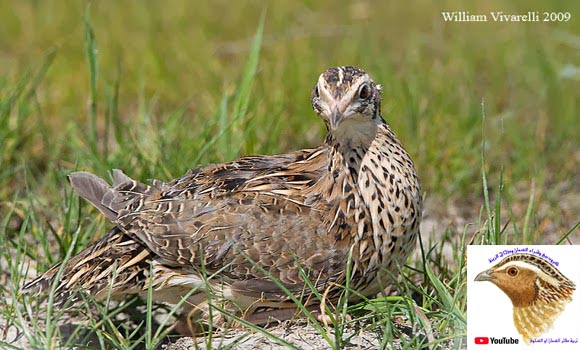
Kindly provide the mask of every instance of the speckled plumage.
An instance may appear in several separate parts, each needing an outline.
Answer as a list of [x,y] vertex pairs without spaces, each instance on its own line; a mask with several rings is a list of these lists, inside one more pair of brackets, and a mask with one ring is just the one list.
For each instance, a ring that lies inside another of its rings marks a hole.
[[[298,297],[309,294],[297,264],[304,270],[317,289],[331,300],[337,297],[346,281],[347,262],[352,249],[352,273],[350,287],[362,295],[372,297],[389,284],[391,274],[396,275],[415,245],[422,213],[421,188],[413,162],[380,114],[380,89],[364,71],[355,67],[337,67],[326,70],[320,77],[311,95],[313,108],[327,125],[328,132],[324,145],[283,155],[244,157],[232,162],[195,169],[177,179],[166,183],[155,181],[149,186],[136,182],[117,170],[113,172],[113,186],[85,171],[71,174],[70,181],[79,194],[98,208],[115,226],[106,236],[91,245],[67,262],[62,280],[58,282],[57,296],[63,300],[79,288],[98,297],[105,296],[110,285],[113,295],[145,292],[151,282],[158,301],[174,302],[195,286],[200,286],[200,293],[189,299],[193,304],[202,303],[206,295],[200,273],[215,274],[210,283],[219,297],[233,302],[241,311],[262,306],[270,308],[287,304],[290,299],[260,268],[266,270]],[[25,291],[44,290],[52,281],[60,266],[55,266],[27,285]],[[152,277],[149,281],[150,263],[153,267]]]
[[556,267],[545,260],[535,255],[526,253],[519,253],[508,256],[490,269],[482,272],[476,276],[475,281],[490,281],[500,288],[510,299],[513,305],[513,318],[515,327],[522,336],[526,344],[530,344],[530,340],[538,338],[550,328],[556,319],[564,310],[566,306],[572,299],[572,295],[575,289],[575,284],[560,272]]

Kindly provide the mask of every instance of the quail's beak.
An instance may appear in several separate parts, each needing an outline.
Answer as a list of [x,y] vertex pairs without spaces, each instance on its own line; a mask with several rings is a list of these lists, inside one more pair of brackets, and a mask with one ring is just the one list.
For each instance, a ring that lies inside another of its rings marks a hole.
[[495,271],[491,270],[487,270],[480,273],[475,277],[475,281],[490,281],[496,279],[496,277],[491,274]]
[[332,130],[336,130],[342,118],[342,113],[339,112],[338,108],[334,108],[331,112],[329,119],[329,125],[331,129]]
[[337,129],[340,124],[345,118],[345,112],[348,107],[349,103],[341,101],[331,101],[329,105],[331,112],[329,118],[329,126],[333,131]]

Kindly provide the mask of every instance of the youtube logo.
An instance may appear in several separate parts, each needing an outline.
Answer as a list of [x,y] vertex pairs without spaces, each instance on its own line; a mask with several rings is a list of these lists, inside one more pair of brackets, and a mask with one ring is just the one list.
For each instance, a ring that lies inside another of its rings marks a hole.
[[475,344],[482,345],[489,344],[489,337],[475,337],[474,340]]

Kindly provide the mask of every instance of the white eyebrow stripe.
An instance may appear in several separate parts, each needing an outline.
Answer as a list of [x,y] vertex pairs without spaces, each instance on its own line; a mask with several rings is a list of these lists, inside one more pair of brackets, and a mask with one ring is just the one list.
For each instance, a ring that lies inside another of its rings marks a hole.
[[350,87],[346,94],[342,97],[341,101],[343,101],[343,103],[349,103],[353,100],[355,95],[358,93],[358,89],[361,84],[361,82],[362,81],[358,80]]
[[317,86],[318,86],[318,90],[320,97],[321,101],[328,101],[332,100],[332,96],[330,92],[326,87],[324,76],[324,74],[321,74],[319,78]]
[[541,269],[535,265],[524,261],[511,261],[500,267],[495,271],[503,271],[510,267],[514,266],[528,269],[533,271],[544,280],[548,282],[553,285],[558,286],[560,282],[555,278],[547,274]]

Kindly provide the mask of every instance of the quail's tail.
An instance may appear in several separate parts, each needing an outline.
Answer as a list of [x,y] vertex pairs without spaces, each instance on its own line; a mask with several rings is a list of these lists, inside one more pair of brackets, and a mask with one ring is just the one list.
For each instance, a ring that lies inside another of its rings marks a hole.
[[[78,297],[76,291],[83,290],[98,299],[110,292],[112,295],[136,293],[140,291],[149,271],[150,253],[145,246],[124,233],[119,227],[115,227],[108,234],[67,261],[64,266],[57,264],[32,281],[23,286],[22,292],[27,294],[38,293],[47,293],[55,283],[55,300],[57,305],[69,301],[74,302]],[[80,196],[90,202],[110,220],[116,222],[120,211],[128,207],[134,202],[158,190],[163,184],[156,180],[153,187],[134,181],[119,170],[113,170],[113,186],[97,176],[87,172],[76,172],[69,175],[70,183]],[[58,274],[61,269],[60,279],[56,280]]]
[[[117,295],[139,293],[145,288],[149,270],[149,264],[151,260],[151,253],[140,243],[133,240],[116,227],[111,232],[67,261],[64,266],[60,264],[56,265],[23,287],[22,292],[26,294],[45,294],[51,290],[52,286],[56,284],[54,297],[56,305],[62,305],[68,302],[73,303],[79,299],[78,291],[82,290],[96,299],[104,298],[109,292],[111,296]],[[61,269],[60,279],[56,280],[58,274]]]

